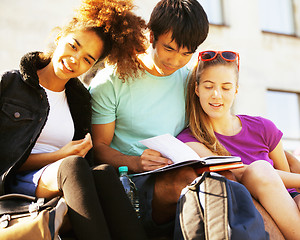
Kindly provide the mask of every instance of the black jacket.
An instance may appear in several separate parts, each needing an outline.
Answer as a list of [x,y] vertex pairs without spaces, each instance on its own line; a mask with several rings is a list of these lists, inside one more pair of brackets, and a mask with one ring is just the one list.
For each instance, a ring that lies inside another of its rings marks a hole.
[[[26,54],[21,60],[20,67],[20,71],[10,71],[5,73],[1,76],[0,89],[0,178],[0,195],[5,192],[4,181],[7,177],[11,177],[14,172],[25,162],[28,157],[46,122],[49,111],[49,105],[45,91],[39,84],[37,70],[42,68],[49,64],[49,61],[41,61],[39,57],[39,52]],[[66,86],[66,95],[72,117],[74,122],[75,130],[73,140],[81,139],[85,137],[86,133],[91,132],[91,112],[90,95],[88,91],[78,79],[74,78],[69,80]],[[91,150],[86,157],[92,166]]]

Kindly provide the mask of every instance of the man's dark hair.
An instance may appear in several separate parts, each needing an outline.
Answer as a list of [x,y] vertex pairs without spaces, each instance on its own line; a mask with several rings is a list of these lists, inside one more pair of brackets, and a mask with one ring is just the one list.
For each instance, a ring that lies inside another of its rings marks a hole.
[[155,7],[152,12],[148,25],[148,28],[153,32],[154,38],[153,47],[155,47],[155,43],[160,35],[164,34],[172,30],[172,40],[175,40],[179,47],[187,47],[191,52],[195,52],[197,48],[206,38],[208,34],[209,25],[206,13],[200,4],[197,0],[161,0]]

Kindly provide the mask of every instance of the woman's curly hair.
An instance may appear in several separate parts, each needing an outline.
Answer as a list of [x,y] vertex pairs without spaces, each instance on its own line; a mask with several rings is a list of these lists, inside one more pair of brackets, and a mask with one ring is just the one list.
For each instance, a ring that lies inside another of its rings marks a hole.
[[145,21],[140,17],[136,15],[133,11],[134,6],[131,0],[83,0],[79,8],[76,9],[76,18],[80,22],[84,22],[88,24],[101,29],[109,38],[111,42],[111,49],[106,59],[109,64],[116,66],[116,72],[123,81],[124,81],[130,77],[135,77],[139,75],[140,64],[137,59],[137,55],[145,52],[147,47],[147,43],[145,35],[146,25]]

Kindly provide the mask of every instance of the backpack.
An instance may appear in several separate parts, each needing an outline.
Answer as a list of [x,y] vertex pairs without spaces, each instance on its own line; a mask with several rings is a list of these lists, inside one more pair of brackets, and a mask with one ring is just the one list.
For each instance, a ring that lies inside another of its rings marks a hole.
[[269,235],[265,230],[263,218],[255,207],[250,194],[246,188],[241,184],[227,179],[221,175],[215,173],[205,172],[197,178],[189,185],[183,189],[179,200],[177,204],[177,208],[174,233],[174,240],[191,240],[195,239],[200,240],[225,240],[229,239],[234,240],[262,240],[269,239]]

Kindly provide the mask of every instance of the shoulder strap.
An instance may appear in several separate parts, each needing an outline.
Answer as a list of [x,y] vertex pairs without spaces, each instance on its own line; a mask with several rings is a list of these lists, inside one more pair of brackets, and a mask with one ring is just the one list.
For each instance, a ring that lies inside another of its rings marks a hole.
[[208,175],[199,187],[199,199],[203,207],[204,217],[204,224],[205,230],[206,240],[217,240],[222,239],[226,240],[229,239],[228,228],[228,209],[227,194],[225,180],[222,176],[214,176]]
[[[201,206],[197,195],[196,186],[199,183],[197,182],[189,186],[184,189],[185,193],[181,195],[181,197],[178,203],[177,207],[181,233],[184,240],[205,240],[204,226],[203,219],[204,219]],[[177,236],[175,233],[175,240]],[[177,238],[180,239],[182,238]]]
[[[203,174],[194,180],[192,184],[183,189],[177,207],[177,217],[175,227],[175,235],[174,239],[195,240],[218,240],[220,239],[229,240],[229,233],[227,201],[227,193],[226,189],[225,178],[218,174],[211,176],[210,172],[204,172]],[[176,236],[180,234],[180,237]]]

